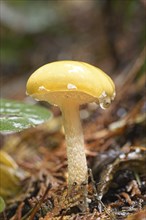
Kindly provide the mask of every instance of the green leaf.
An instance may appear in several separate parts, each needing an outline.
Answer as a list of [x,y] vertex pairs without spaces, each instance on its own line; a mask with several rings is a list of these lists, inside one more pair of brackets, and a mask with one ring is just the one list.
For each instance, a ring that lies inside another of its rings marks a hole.
[[2,197],[0,195],[0,213],[4,211],[5,207],[6,206],[4,201]]
[[19,102],[11,100],[1,99],[0,102],[0,131],[3,132],[11,132],[16,131],[14,132],[20,131],[24,129],[26,129],[32,126],[35,126],[44,122],[52,117],[52,113],[45,108],[36,105],[36,106],[28,104],[22,103],[24,102]]

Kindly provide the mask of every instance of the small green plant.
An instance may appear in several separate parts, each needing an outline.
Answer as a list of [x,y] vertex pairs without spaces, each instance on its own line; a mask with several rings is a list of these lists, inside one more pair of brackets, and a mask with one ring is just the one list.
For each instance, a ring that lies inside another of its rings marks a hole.
[[[25,129],[29,128],[29,127],[38,125],[51,118],[52,115],[51,112],[44,108],[39,106],[35,106],[21,102],[16,101],[12,100],[2,99],[0,101],[0,132],[18,132]],[[5,205],[5,204],[2,198],[2,197],[5,199],[10,198],[20,192],[20,191],[22,187],[21,181],[25,178],[25,174],[22,169],[21,171],[11,156],[6,153],[5,151],[1,150],[0,151],[0,197],[0,208],[0,212],[4,211]]]
[[43,107],[27,104],[18,101],[3,99],[1,99],[0,102],[0,132],[18,132],[22,130],[26,129],[32,126],[35,126],[42,123],[47,120],[51,118],[52,115],[50,111],[49,111]]

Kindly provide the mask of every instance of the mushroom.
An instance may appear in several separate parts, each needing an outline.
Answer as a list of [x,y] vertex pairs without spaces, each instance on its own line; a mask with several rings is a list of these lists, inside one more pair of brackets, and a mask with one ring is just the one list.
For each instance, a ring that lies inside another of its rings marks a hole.
[[32,74],[28,80],[27,85],[27,94],[31,96],[37,100],[46,101],[54,105],[59,106],[62,113],[63,122],[65,133],[66,142],[67,148],[68,170],[68,188],[70,189],[75,183],[78,185],[87,184],[88,177],[88,173],[86,157],[84,147],[84,141],[82,129],[79,112],[79,106],[83,104],[91,102],[95,102],[99,104],[102,108],[107,108],[114,99],[115,95],[115,87],[113,82],[109,76],[105,74],[102,70],[84,62],[65,60],[67,61],[58,61],[47,64],[41,67]]

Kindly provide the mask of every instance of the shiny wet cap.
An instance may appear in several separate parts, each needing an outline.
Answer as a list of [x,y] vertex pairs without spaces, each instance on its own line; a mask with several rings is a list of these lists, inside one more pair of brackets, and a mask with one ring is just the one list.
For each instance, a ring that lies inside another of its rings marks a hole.
[[115,93],[115,86],[111,78],[100,69],[89,64],[84,62],[65,60],[67,61],[58,61],[47,64],[41,67],[32,74],[28,80],[27,85],[27,94],[38,100],[50,102],[51,104],[62,105],[62,103],[68,99],[69,100],[77,102],[80,104],[84,104],[90,102],[95,102],[99,103],[102,108],[107,108],[110,104],[113,99],[114,101]]

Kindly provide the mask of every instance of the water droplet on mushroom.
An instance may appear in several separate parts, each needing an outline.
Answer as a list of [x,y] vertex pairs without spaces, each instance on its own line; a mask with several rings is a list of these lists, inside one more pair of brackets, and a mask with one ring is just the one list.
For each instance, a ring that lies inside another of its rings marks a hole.
[[107,94],[105,91],[103,91],[99,98],[99,104],[102,109],[105,109],[109,107],[111,103],[111,99]]
[[104,103],[101,103],[99,104],[102,109],[107,109],[104,107]]
[[116,94],[116,92],[114,92],[111,98],[112,102],[115,98]]
[[69,90],[76,89],[78,88],[73,84],[69,83],[67,86],[67,87]]
[[106,98],[99,99],[99,104],[102,109],[105,109],[109,107],[111,103],[111,99],[108,97],[104,97]]
[[101,97],[107,97],[107,95],[105,91],[103,91],[101,95]]
[[47,89],[43,86],[41,86],[37,89],[40,91],[46,90]]

